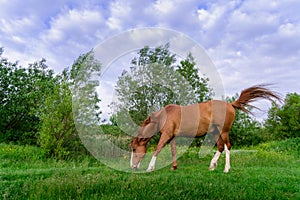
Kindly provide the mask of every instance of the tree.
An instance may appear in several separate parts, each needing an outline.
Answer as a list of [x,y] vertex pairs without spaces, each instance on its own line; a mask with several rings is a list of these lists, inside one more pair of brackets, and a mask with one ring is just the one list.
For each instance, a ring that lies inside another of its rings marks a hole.
[[75,125],[73,117],[72,108],[72,98],[71,91],[69,88],[68,76],[65,70],[60,77],[60,81],[55,87],[51,95],[48,96],[45,100],[45,106],[42,113],[41,119],[42,123],[41,128],[39,132],[39,143],[45,153],[48,157],[52,156],[60,158],[65,158],[70,155],[71,151],[75,152],[78,148],[82,146],[78,137],[77,131]]
[[100,119],[99,116],[100,111],[97,103],[100,101],[95,91],[95,82],[89,82],[93,74],[100,70],[100,65],[96,62],[92,51],[78,57],[78,58],[74,63],[70,71],[67,69],[63,71],[61,75],[59,75],[59,82],[55,87],[53,93],[46,98],[45,105],[43,111],[39,142],[47,156],[52,156],[60,158],[64,158],[81,153],[87,153],[81,141],[83,127],[90,126],[97,126]]
[[296,137],[300,137],[300,95],[296,93],[290,93],[292,94],[287,94],[284,105],[281,107],[276,104],[273,104],[271,109],[270,109],[268,113],[268,117],[265,123],[266,131],[274,140],[290,138]]
[[[259,122],[252,118],[249,114],[242,111],[236,109],[236,112],[235,119],[229,134],[231,143],[232,145],[241,146],[246,146],[255,145],[265,141],[265,137],[262,132],[262,126]],[[231,98],[227,97],[226,101],[230,102],[234,101],[238,98],[238,94],[236,94],[236,96]]]
[[79,56],[72,66],[70,73],[70,80],[72,93],[73,105],[73,109],[77,126],[77,128],[91,126],[91,127],[99,125],[101,112],[98,104],[100,100],[96,91],[96,89],[99,85],[98,77],[100,76],[101,68],[100,62],[96,60],[93,50],[83,55]]
[[180,64],[176,70],[178,72],[188,81],[191,86],[193,90],[193,93],[198,101],[199,102],[203,102],[212,98],[213,94],[213,93],[212,89],[208,86],[209,78],[205,77],[206,76],[200,77],[198,69],[196,68],[196,64],[193,57],[191,53],[189,53],[186,59],[181,61]]
[[[157,47],[153,49],[147,46],[141,49],[138,53],[138,57],[132,59],[130,71],[123,71],[122,75],[119,77],[116,88],[117,100],[112,105],[115,110],[114,122],[118,120],[118,125],[123,124],[122,120],[128,121],[128,118],[131,118],[135,124],[140,124],[151,112],[156,111],[170,103],[185,105],[195,103],[208,97],[207,91],[211,91],[207,86],[208,79],[200,79],[198,70],[195,67],[195,63],[191,54],[189,54],[186,60],[182,61],[180,66],[176,66],[176,55],[169,52],[169,44]],[[202,91],[201,87],[205,88]]]
[[1,56],[2,50],[0,52],[0,107],[0,142],[12,142],[24,144],[36,144],[37,140],[37,136],[36,134],[38,130],[40,122],[40,110],[44,105],[44,100],[47,95],[51,93],[56,81],[53,70],[48,69],[45,59],[31,64],[26,68],[19,66],[18,63],[12,63]]
[[174,71],[172,64],[176,63],[175,55],[171,54],[168,49],[169,47],[169,43],[164,46],[160,46],[154,49],[147,46],[142,49],[138,52],[139,56],[132,59],[130,72],[124,70],[117,83],[116,90],[118,100],[117,105],[114,106],[118,108],[117,112],[122,113],[128,112],[136,124],[140,124],[145,119],[149,113],[154,111],[171,102],[170,99],[173,99],[174,93],[168,85],[167,80],[171,79]]

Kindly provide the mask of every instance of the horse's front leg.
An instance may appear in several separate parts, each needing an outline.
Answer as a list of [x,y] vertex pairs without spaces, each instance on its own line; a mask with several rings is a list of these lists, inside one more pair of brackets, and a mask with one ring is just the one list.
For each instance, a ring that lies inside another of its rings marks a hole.
[[172,139],[170,143],[171,145],[172,159],[172,165],[171,169],[172,171],[177,169],[177,165],[176,152],[176,143],[175,139],[176,138]]
[[166,134],[163,134],[162,132],[161,137],[159,141],[155,151],[153,155],[147,170],[147,172],[150,172],[154,170],[155,166],[156,159],[158,155],[162,149],[167,143],[171,138],[172,140],[172,137]]

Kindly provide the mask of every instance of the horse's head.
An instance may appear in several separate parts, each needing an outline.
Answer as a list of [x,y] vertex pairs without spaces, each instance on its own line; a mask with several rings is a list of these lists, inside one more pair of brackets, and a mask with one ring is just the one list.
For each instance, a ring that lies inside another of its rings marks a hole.
[[140,164],[146,153],[146,146],[147,142],[145,142],[145,138],[141,138],[135,137],[131,142],[130,147],[131,145],[132,151],[131,156],[131,160],[130,164],[132,169],[136,169],[139,168]]
[[151,123],[151,120],[149,116],[138,129],[137,132],[137,137],[133,138],[130,145],[132,149],[131,159],[131,163],[130,164],[133,169],[135,169],[139,168],[140,164],[146,153],[146,146],[149,141],[157,131],[158,128],[157,123]]

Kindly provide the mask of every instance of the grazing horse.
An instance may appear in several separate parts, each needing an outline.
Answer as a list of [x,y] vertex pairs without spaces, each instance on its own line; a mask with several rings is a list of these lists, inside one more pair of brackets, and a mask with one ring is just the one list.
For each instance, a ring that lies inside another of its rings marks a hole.
[[209,169],[214,170],[221,154],[225,149],[226,161],[224,172],[230,172],[230,151],[231,145],[229,139],[229,132],[234,121],[235,117],[235,109],[241,110],[247,113],[251,113],[247,108],[257,108],[249,103],[261,99],[266,99],[272,101],[277,100],[281,101],[281,97],[276,93],[266,88],[266,85],[256,85],[242,91],[238,99],[231,103],[218,100],[210,100],[206,102],[185,106],[171,104],[158,111],[151,114],[137,130],[138,134],[131,142],[132,151],[130,164],[133,169],[137,169],[139,166],[146,153],[146,146],[149,141],[156,133],[160,132],[161,136],[153,155],[147,171],[149,172],[154,170],[156,158],[162,149],[169,141],[171,145],[172,159],[173,160],[171,170],[177,169],[175,137],[179,136],[192,137],[198,137],[207,134],[213,134],[218,150],[211,161]]

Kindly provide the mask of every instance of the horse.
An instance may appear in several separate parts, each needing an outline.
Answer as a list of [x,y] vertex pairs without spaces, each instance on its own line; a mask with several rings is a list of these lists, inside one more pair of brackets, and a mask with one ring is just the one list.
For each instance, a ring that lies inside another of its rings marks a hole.
[[177,170],[176,148],[175,137],[199,137],[208,134],[213,134],[217,146],[217,150],[210,163],[209,170],[213,170],[216,168],[218,160],[223,151],[225,151],[225,165],[224,172],[227,173],[230,171],[230,153],[231,145],[229,139],[229,132],[235,119],[236,109],[243,111],[243,112],[253,114],[249,109],[258,107],[249,104],[260,99],[265,99],[274,102],[277,100],[282,101],[280,95],[275,92],[268,89],[266,84],[264,85],[255,85],[243,90],[237,100],[232,102],[227,102],[219,100],[213,100],[185,106],[170,104],[158,111],[151,113],[137,130],[137,136],[133,138],[130,144],[132,150],[130,164],[131,168],[135,170],[139,168],[140,164],[146,153],[146,146],[149,141],[155,134],[160,133],[160,138],[146,172],[154,171],[156,158],[164,146],[168,143],[170,143],[172,156],[172,163],[171,170]]

